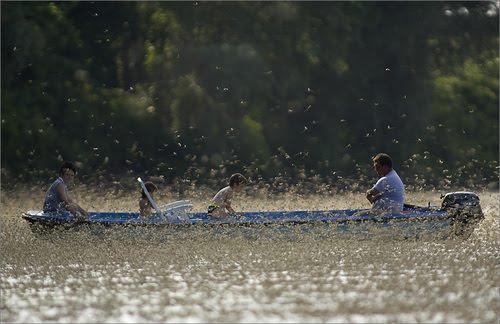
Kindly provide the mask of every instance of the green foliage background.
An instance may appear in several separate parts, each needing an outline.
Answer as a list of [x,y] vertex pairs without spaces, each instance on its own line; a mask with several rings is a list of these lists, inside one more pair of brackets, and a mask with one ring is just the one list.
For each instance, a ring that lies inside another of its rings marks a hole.
[[225,179],[230,172],[238,171],[264,181],[280,178],[290,182],[309,179],[336,184],[347,178],[362,181],[373,176],[369,166],[371,156],[379,152],[389,152],[406,181],[417,184],[462,185],[482,185],[498,182],[498,108],[499,66],[498,9],[494,2],[64,2],[1,2],[1,27],[2,57],[1,90],[2,178],[27,180],[51,177],[63,159],[77,161],[84,174],[122,177],[128,174],[161,175],[168,183],[174,179],[203,182],[209,179]]

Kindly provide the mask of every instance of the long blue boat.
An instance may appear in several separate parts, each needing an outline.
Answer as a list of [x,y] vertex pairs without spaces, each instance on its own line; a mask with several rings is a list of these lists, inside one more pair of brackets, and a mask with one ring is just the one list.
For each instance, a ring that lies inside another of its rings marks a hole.
[[45,213],[38,211],[28,211],[22,216],[26,221],[38,230],[42,228],[62,226],[66,228],[74,226],[89,225],[118,226],[147,226],[151,227],[178,226],[217,226],[221,225],[232,226],[321,224],[331,225],[336,230],[343,233],[361,233],[399,230],[404,236],[415,236],[438,233],[447,237],[452,236],[468,237],[480,221],[484,218],[477,195],[470,192],[454,192],[443,195],[443,201],[440,207],[425,207],[406,205],[401,213],[380,215],[371,215],[368,210],[356,209],[316,211],[267,211],[245,212],[227,218],[217,218],[204,213],[191,213],[186,211],[191,205],[185,201],[177,202],[167,205],[164,212],[155,206],[158,212],[146,218],[141,216],[137,213],[121,212],[91,212],[88,219],[83,220],[75,217],[70,212],[60,213]]

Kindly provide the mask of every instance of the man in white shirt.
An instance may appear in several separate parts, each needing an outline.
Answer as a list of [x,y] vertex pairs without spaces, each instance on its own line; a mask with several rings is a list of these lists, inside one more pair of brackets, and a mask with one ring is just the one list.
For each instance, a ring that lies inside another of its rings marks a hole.
[[397,173],[392,169],[392,160],[390,156],[384,153],[379,153],[372,159],[374,168],[379,176],[381,177],[374,186],[374,187],[367,191],[366,197],[372,204],[372,211],[379,213],[399,213],[402,211],[405,198],[405,191],[403,183]]

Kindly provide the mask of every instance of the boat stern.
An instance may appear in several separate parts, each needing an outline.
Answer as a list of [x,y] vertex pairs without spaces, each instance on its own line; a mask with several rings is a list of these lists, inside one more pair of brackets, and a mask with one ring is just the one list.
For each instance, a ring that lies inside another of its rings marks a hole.
[[446,210],[452,219],[454,227],[454,232],[458,237],[468,238],[476,227],[484,217],[481,207],[479,197],[474,192],[468,192],[462,191],[460,192],[453,192],[445,194],[442,198],[442,209]]

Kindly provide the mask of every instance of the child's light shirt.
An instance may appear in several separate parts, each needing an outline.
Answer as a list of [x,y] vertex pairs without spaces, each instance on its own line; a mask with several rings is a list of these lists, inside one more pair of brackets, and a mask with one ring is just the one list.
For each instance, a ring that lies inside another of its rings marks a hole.
[[219,191],[213,198],[212,201],[214,204],[220,207],[225,207],[231,204],[231,200],[233,195],[233,189],[229,186],[227,186]]

